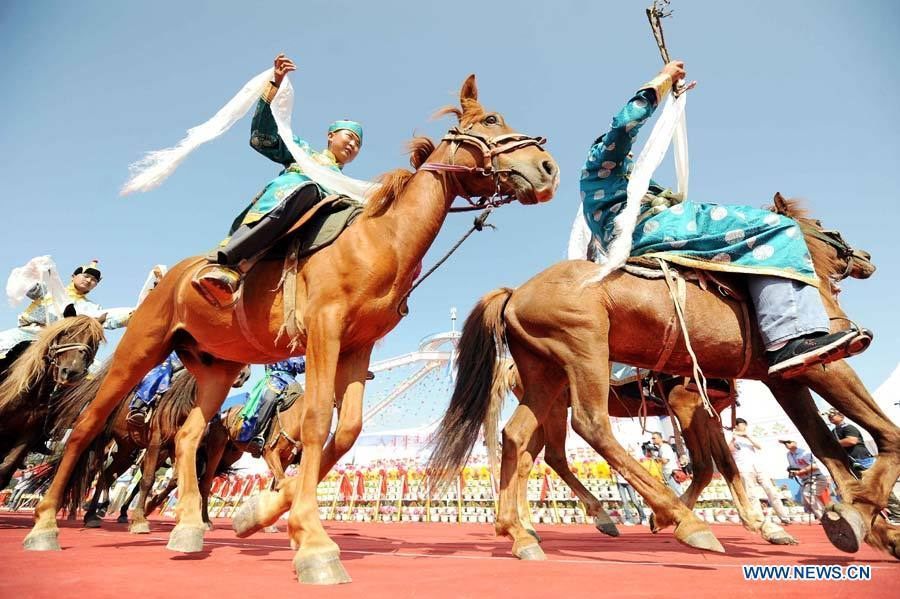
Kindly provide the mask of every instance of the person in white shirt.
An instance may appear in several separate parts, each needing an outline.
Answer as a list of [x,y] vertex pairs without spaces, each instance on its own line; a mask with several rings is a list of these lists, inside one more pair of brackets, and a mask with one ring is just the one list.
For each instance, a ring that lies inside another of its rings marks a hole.
[[658,451],[658,460],[662,467],[662,471],[664,480],[676,494],[680,496],[682,492],[681,486],[675,479],[673,474],[679,465],[677,457],[671,446],[664,442],[661,433],[654,432],[651,437],[652,444],[655,445]]
[[761,487],[767,498],[768,502],[784,525],[790,524],[790,518],[770,478],[759,471],[757,452],[763,448],[747,433],[747,421],[741,418],[736,418],[732,436],[729,442],[730,449],[746,490],[753,496],[758,497],[758,489]]

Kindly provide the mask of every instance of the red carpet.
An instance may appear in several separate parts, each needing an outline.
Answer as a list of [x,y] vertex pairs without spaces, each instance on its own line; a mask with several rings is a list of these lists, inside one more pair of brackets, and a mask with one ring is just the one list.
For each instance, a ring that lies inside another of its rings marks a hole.
[[[0,597],[92,597],[214,597],[218,599],[245,597],[361,597],[365,599],[417,597],[516,597],[719,597],[831,597],[835,596],[890,597],[900,588],[900,563],[867,547],[851,557],[831,547],[819,526],[795,525],[788,529],[802,544],[792,547],[771,546],[737,526],[720,525],[712,527],[728,554],[699,553],[675,542],[670,530],[653,536],[645,527],[622,528],[619,539],[607,538],[588,526],[539,526],[549,562],[521,562],[510,557],[510,542],[495,537],[489,525],[326,523],[326,528],[341,548],[343,562],[353,580],[352,584],[323,588],[297,584],[290,564],[293,557],[286,534],[260,534],[245,540],[235,538],[227,521],[217,522],[217,529],[207,534],[205,551],[193,556],[174,554],[164,549],[172,520],[153,520],[151,535],[129,535],[124,525],[106,522],[103,529],[85,530],[65,522],[60,535],[61,553],[24,553],[20,544],[32,522],[29,515],[0,515]],[[745,582],[740,565],[751,565],[792,564],[869,564],[873,570],[871,581],[819,581]]]

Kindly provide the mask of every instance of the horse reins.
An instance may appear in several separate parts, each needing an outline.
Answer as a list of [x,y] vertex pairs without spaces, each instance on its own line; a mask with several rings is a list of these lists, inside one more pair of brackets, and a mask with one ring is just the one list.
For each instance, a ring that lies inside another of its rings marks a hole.
[[[488,198],[482,197],[474,201],[457,182],[456,186],[470,206],[448,208],[449,212],[482,211],[475,219],[471,227],[438,262],[416,280],[411,287],[401,298],[397,306],[398,313],[402,318],[408,314],[406,302],[413,291],[442,265],[462,244],[473,232],[482,230],[486,227],[497,228],[485,222],[493,209],[513,201],[513,197],[503,195],[500,187],[502,174],[519,174],[513,169],[500,169],[496,163],[497,157],[501,154],[515,151],[530,146],[540,147],[548,141],[543,137],[532,137],[521,134],[506,134],[490,138],[486,138],[470,132],[471,126],[463,130],[454,127],[441,139],[451,144],[451,163],[427,162],[420,166],[419,170],[443,173],[447,177],[452,177],[457,173],[472,173],[493,178],[495,188],[493,195]],[[475,145],[481,152],[481,166],[472,167],[454,164],[452,161],[459,147],[464,144]]]

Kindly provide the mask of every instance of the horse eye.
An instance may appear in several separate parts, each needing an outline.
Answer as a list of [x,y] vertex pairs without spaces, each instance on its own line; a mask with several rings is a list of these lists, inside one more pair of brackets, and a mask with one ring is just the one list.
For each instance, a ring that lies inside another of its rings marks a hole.
[[489,125],[495,125],[499,124],[499,118],[495,115],[489,115],[483,120],[484,124]]

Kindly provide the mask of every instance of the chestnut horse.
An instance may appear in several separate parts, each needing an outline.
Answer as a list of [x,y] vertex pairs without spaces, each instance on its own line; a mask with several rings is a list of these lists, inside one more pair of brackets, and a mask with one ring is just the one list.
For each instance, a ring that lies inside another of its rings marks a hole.
[[[296,355],[307,355],[307,386],[301,428],[303,449],[298,476],[257,506],[254,516],[269,525],[290,507],[289,536],[298,549],[293,565],[301,582],[328,584],[350,581],[339,559],[339,548],[326,533],[319,518],[315,486],[356,439],[360,431],[363,393],[372,346],[398,324],[422,259],[436,237],[456,197],[484,196],[530,204],[550,200],[558,184],[557,164],[541,146],[544,140],[516,134],[498,113],[485,111],[478,101],[475,77],[470,75],[460,89],[460,109],[452,108],[460,123],[436,146],[427,139],[414,140],[411,163],[419,170],[389,172],[359,218],[330,245],[301,261],[292,297],[285,299],[282,262],[262,260],[245,276],[242,300],[232,307],[214,307],[194,290],[190,280],[208,261],[197,256],[174,266],[138,308],[112,359],[111,369],[99,392],[75,426],[50,489],[36,509],[34,527],[23,543],[28,550],[59,549],[56,516],[72,469],[87,444],[100,432],[109,413],[146,373],[175,349],[198,382],[197,404],[175,438],[178,487],[177,524],[170,536],[168,547],[178,552],[202,551],[204,528],[202,521],[194,456],[206,425],[223,403],[228,388],[244,363],[272,363]],[[292,339],[278,333],[285,324],[284,303],[294,304],[299,333]],[[337,430],[326,446],[336,402],[339,411]]]
[[86,374],[100,343],[105,339],[102,325],[105,315],[98,319],[87,316],[75,316],[73,311],[66,311],[67,316],[43,329],[38,337],[9,367],[0,386],[0,489],[5,488],[15,470],[23,462],[29,450],[42,447],[50,437],[50,432],[58,418],[60,391],[80,380]]
[[[515,290],[499,289],[483,297],[467,320],[460,343],[459,378],[449,410],[439,431],[432,469],[439,481],[449,476],[465,461],[485,415],[499,349],[506,345],[518,367],[525,389],[525,397],[504,430],[497,532],[514,538],[513,554],[525,558],[541,556],[540,548],[519,522],[516,506],[517,482],[516,470],[523,450],[537,427],[544,422],[553,403],[564,401],[563,388],[570,389],[573,428],[618,471],[648,502],[660,527],[676,524],[675,539],[695,548],[718,550],[722,548],[709,529],[666,486],[652,478],[613,438],[609,420],[609,373],[605,365],[613,360],[645,368],[658,367],[660,342],[675,311],[665,280],[645,280],[620,269],[597,284],[585,284],[598,268],[587,261],[568,261],[553,265]],[[900,429],[887,418],[845,360],[810,369],[792,379],[770,378],[758,331],[742,329],[742,309],[735,301],[691,284],[686,289],[686,318],[697,359],[709,377],[737,378],[749,347],[750,361],[742,377],[764,381],[834,479],[845,503],[830,506],[822,521],[830,541],[843,551],[855,552],[862,540],[900,556],[900,534],[879,515],[900,472]],[[846,326],[846,316],[838,304],[831,282],[849,276],[866,279],[875,270],[867,253],[851,249],[836,231],[824,231],[818,221],[808,219],[795,203],[775,195],[775,211],[798,220],[820,279],[820,294],[834,327]],[[865,428],[874,438],[880,453],[874,467],[857,480],[850,471],[848,458],[818,414],[809,388]],[[682,338],[660,370],[690,376],[693,362]]]
[[[659,380],[653,390],[669,405],[669,409],[651,401],[645,401],[635,383],[611,387],[614,398],[609,407],[610,416],[632,418],[640,416],[676,417],[690,455],[693,474],[690,485],[681,496],[681,501],[692,510],[702,492],[712,479],[714,465],[723,476],[730,490],[743,526],[750,531],[758,533],[769,543],[781,545],[797,544],[797,540],[777,524],[767,521],[757,501],[749,497],[723,433],[720,420],[707,413],[696,387],[680,377]],[[551,406],[544,422],[538,426],[521,455],[517,468],[518,482],[518,515],[527,532],[540,541],[531,521],[531,513],[527,498],[527,481],[537,455],[545,449],[544,459],[583,503],[588,516],[592,517],[596,528],[609,536],[619,536],[618,530],[599,500],[583,485],[569,468],[565,451],[567,409],[569,401],[556,402]],[[510,391],[522,402],[524,390],[514,363],[508,359],[497,371],[485,426],[485,437],[489,455],[492,459],[492,470],[496,473],[495,456],[499,455],[497,425],[503,401]],[[718,413],[735,404],[731,393],[710,393],[712,408]],[[649,526],[654,533],[659,531],[652,513]]]

